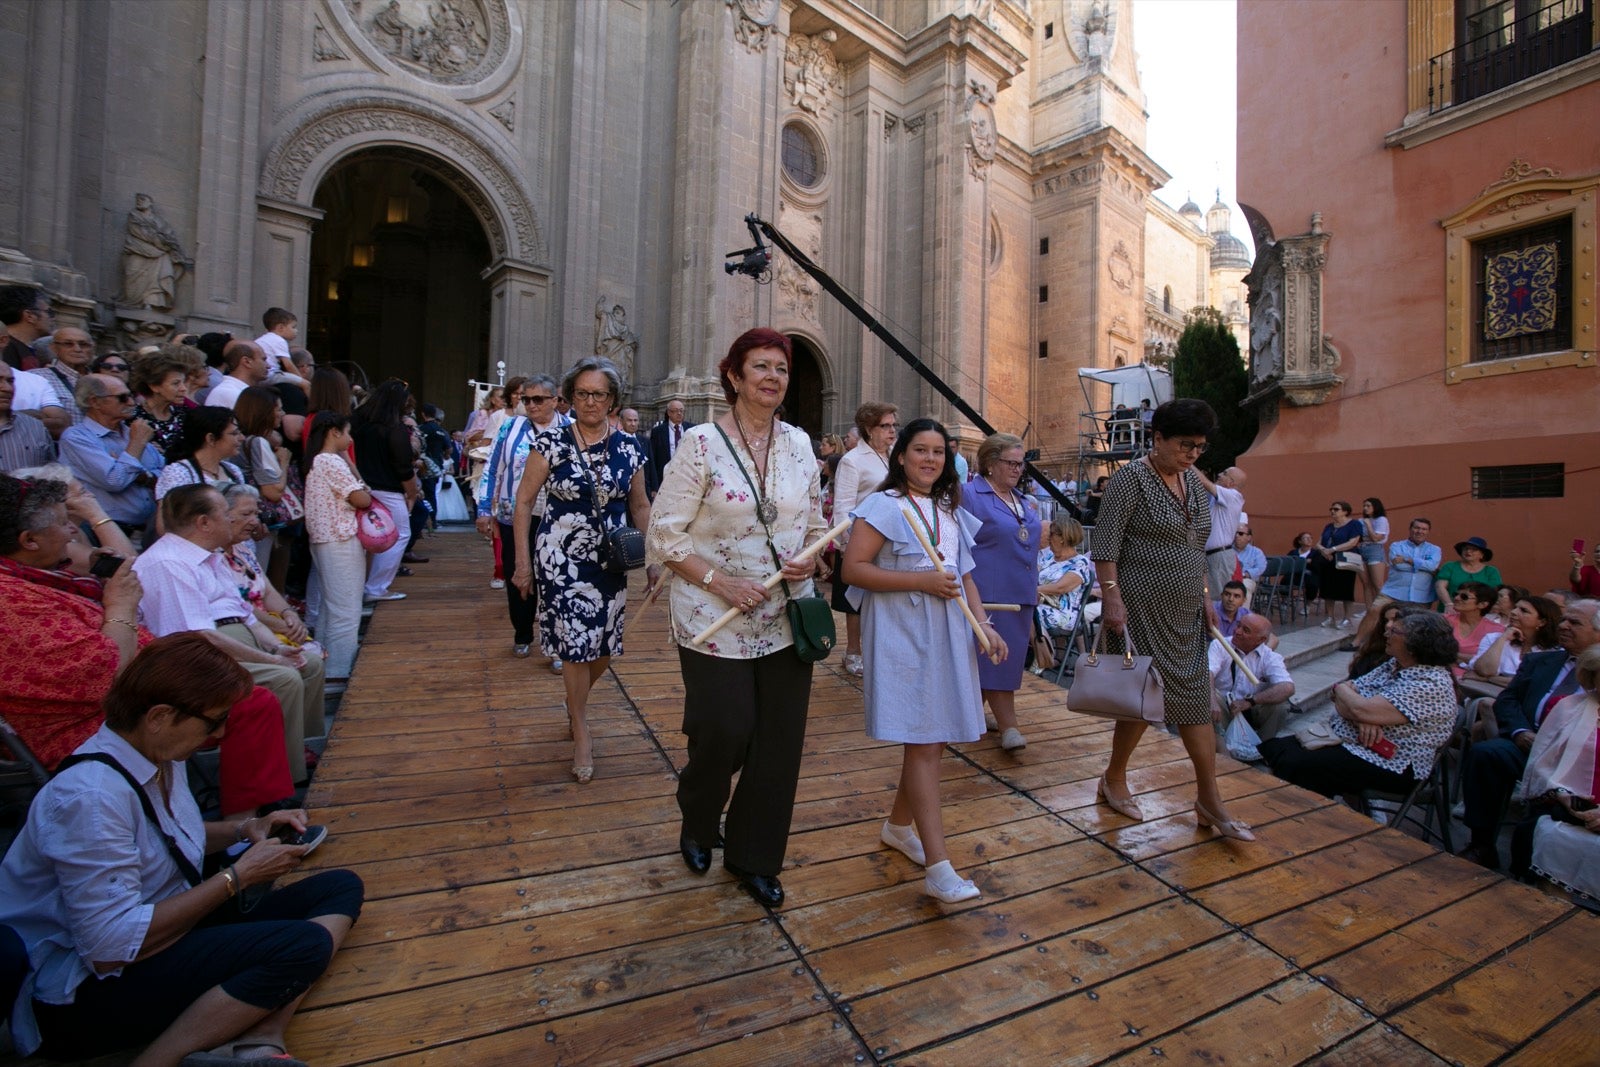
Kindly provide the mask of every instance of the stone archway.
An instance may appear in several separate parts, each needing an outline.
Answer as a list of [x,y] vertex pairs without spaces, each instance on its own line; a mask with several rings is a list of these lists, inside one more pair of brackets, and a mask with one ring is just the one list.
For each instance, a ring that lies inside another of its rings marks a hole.
[[828,432],[830,411],[834,395],[829,378],[827,362],[816,343],[804,335],[789,333],[792,350],[789,387],[785,402],[785,421],[801,427],[814,437]]
[[541,366],[557,342],[549,322],[550,276],[542,227],[509,144],[468,107],[449,111],[430,102],[398,93],[382,95],[357,92],[333,95],[291,117],[265,154],[258,182],[256,260],[254,302],[261,307],[280,305],[305,314],[309,306],[312,232],[325,213],[314,202],[317,190],[340,163],[361,152],[425,170],[450,190],[471,211],[488,242],[489,261],[480,274],[489,284],[487,364],[473,372],[480,375],[503,359],[510,374]]

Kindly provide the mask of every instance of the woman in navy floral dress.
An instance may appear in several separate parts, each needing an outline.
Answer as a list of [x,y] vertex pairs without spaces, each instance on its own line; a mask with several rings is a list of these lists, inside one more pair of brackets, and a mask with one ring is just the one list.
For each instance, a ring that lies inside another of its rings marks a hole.
[[[592,743],[586,717],[587,696],[593,684],[607,668],[611,655],[621,655],[627,576],[606,571],[600,563],[603,532],[632,523],[639,530],[648,528],[649,516],[642,457],[633,436],[610,429],[608,418],[619,402],[620,378],[611,361],[591,356],[579,361],[564,377],[561,390],[572,406],[574,423],[546,430],[535,439],[517,492],[515,517],[516,567],[512,582],[526,597],[533,584],[532,552],[538,552],[539,622],[542,648],[563,661],[567,711],[574,741],[572,773],[581,784],[593,775]],[[531,511],[540,489],[549,488],[546,511],[530,546]]]

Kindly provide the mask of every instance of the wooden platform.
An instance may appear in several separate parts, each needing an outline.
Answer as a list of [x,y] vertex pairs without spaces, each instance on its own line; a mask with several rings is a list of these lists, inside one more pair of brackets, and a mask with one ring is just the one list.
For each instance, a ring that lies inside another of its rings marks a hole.
[[1228,762],[1222,790],[1262,837],[1255,845],[1215,841],[1191,816],[1191,770],[1176,739],[1153,731],[1139,749],[1132,781],[1151,819],[1136,825],[1093,802],[1110,737],[1108,725],[1067,712],[1061,691],[1029,676],[1018,701],[1029,747],[1013,758],[991,737],[951,753],[944,766],[945,810],[955,865],[983,888],[981,900],[946,908],[921,895],[921,870],[876,841],[898,772],[899,750],[863,735],[860,690],[833,659],[816,671],[804,769],[785,874],[788,903],[770,914],[741,893],[717,863],[706,877],[688,874],[676,852],[675,770],[683,764],[680,675],[660,604],[628,629],[626,653],[594,693],[597,777],[585,787],[571,781],[559,679],[533,661],[512,659],[503,595],[489,589],[489,550],[473,533],[447,533],[425,544],[432,561],[398,585],[410,598],[379,606],[309,800],[332,833],[313,865],[352,867],[367,881],[366,913],[290,1030],[290,1049],[318,1067],[356,1063],[1049,1064],[1115,1060],[1223,1063],[1595,1063],[1600,1020],[1600,928],[1588,913],[1457,860],[1326,800]]

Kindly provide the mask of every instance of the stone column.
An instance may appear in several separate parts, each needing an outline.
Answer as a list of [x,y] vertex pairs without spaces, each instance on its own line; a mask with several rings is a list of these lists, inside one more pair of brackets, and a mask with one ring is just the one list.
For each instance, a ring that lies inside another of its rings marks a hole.
[[550,289],[550,280],[547,273],[521,262],[501,258],[483,273],[490,286],[490,347],[488,361],[491,368],[499,361],[505,361],[507,376],[545,370],[551,365],[554,355],[547,348]]
[[[314,227],[324,216],[324,211],[313,206],[259,197],[256,202],[256,220],[250,307],[282,306],[294,312],[305,323],[308,307],[311,240]],[[233,328],[232,320],[215,318],[204,313],[198,307],[189,319],[189,328],[196,332]],[[259,324],[248,320],[250,329]]]

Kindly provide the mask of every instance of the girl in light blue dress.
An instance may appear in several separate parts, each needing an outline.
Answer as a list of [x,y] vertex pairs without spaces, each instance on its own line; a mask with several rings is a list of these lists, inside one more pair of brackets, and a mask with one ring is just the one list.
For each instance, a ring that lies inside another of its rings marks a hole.
[[[946,743],[975,741],[985,733],[973,636],[955,598],[964,597],[977,619],[984,620],[981,598],[972,579],[972,544],[979,522],[958,508],[960,488],[948,435],[937,421],[920,418],[906,427],[890,452],[888,477],[881,489],[859,503],[842,566],[851,599],[861,610],[865,672],[866,730],[872,738],[904,744],[902,770],[893,808],[881,831],[881,840],[926,867],[925,892],[948,904],[979,896],[978,888],[955,871],[948,857],[939,802],[940,762]],[[991,624],[982,622],[994,663],[1005,659],[1006,647]],[[917,537],[919,529],[941,559],[936,567]]]

